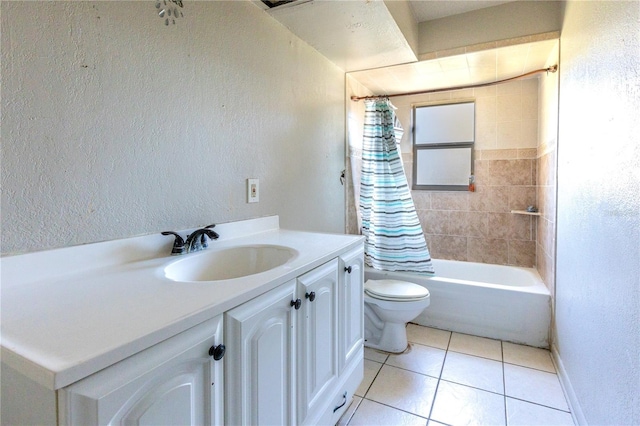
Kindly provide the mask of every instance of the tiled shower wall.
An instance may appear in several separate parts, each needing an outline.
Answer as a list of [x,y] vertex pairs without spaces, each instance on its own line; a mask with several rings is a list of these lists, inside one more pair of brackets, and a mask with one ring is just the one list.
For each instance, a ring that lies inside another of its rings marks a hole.
[[[539,127],[538,164],[538,176],[537,201],[541,214],[537,221],[537,248],[536,252],[537,264],[537,269],[552,295],[555,298],[556,214],[557,209],[556,200],[557,172],[558,96],[558,72],[540,80],[539,98],[540,110],[539,117],[540,123]],[[558,46],[550,56],[546,66],[558,64]]]
[[[396,113],[406,130],[402,143],[403,159],[409,182],[411,182],[412,159],[411,150],[411,105],[418,103],[435,103],[458,99],[476,99],[476,134],[474,172],[476,179],[476,192],[456,191],[411,191],[431,254],[435,258],[532,267],[536,265],[537,243],[537,218],[530,216],[512,214],[510,210],[521,210],[540,201],[537,193],[538,149],[538,78],[501,84],[496,86],[398,98],[392,100],[397,109]],[[348,189],[348,232],[357,233],[352,187]]]
[[[524,210],[527,206],[536,204],[536,149],[511,149],[507,150],[480,150],[475,152],[475,162],[476,192],[411,191],[431,254],[435,258],[532,267],[536,264],[536,224],[533,216],[512,214],[511,210]],[[410,163],[406,162],[405,166],[410,180]]]

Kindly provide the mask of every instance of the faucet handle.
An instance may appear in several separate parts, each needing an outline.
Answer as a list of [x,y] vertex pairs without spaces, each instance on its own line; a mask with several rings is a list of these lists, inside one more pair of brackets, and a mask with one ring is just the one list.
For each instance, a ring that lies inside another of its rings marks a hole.
[[169,231],[165,231],[160,234],[165,235],[171,235],[175,236],[175,238],[171,253],[171,255],[180,255],[186,253],[185,241],[184,240],[180,235],[175,232]]
[[[215,240],[219,238],[219,234],[217,232],[213,231],[206,232],[206,234],[209,238],[210,238]],[[210,230],[216,226],[215,224],[211,224],[211,225],[206,226],[202,229],[205,229]]]

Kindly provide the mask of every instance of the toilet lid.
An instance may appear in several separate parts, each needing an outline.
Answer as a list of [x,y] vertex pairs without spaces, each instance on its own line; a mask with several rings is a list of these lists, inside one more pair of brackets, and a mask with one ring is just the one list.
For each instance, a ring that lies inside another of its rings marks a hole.
[[429,297],[429,291],[425,288],[417,284],[409,282],[397,280],[388,279],[386,280],[367,280],[364,286],[365,288],[365,292],[372,297],[383,300],[389,300],[406,301],[421,300]]

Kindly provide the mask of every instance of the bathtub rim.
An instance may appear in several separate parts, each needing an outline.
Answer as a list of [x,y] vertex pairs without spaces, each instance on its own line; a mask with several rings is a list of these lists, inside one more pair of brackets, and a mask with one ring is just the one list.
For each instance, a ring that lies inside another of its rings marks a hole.
[[501,269],[506,268],[519,270],[525,272],[532,281],[526,285],[512,285],[500,284],[482,281],[474,281],[457,278],[446,277],[438,275],[437,270],[435,274],[431,274],[415,272],[397,271],[385,271],[376,269],[367,265],[364,266],[365,281],[371,273],[386,276],[391,275],[398,277],[406,278],[407,281],[418,280],[422,282],[426,285],[430,282],[435,281],[452,284],[467,285],[478,287],[489,288],[500,290],[537,294],[551,296],[551,292],[547,287],[536,269],[509,265],[489,264],[474,262],[460,261],[444,259],[433,259],[435,265],[439,262],[456,263],[461,263],[470,266],[479,265],[484,268],[489,267]]

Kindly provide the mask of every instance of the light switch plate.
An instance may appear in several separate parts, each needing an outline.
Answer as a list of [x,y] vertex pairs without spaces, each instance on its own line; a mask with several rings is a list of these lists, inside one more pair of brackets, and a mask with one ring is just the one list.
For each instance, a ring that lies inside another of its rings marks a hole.
[[259,179],[255,178],[247,178],[247,203],[254,203],[259,202]]

